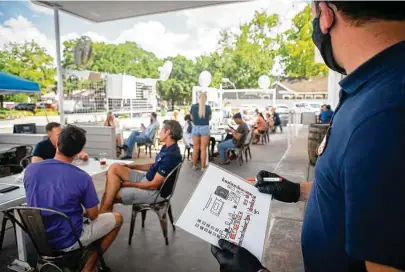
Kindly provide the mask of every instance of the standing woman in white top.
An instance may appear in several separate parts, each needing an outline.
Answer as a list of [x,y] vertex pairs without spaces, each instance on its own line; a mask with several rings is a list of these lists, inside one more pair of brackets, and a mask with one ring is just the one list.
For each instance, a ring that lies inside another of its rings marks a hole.
[[194,126],[192,130],[193,140],[193,145],[194,143],[192,158],[193,166],[193,170],[197,170],[197,162],[200,151],[201,153],[200,159],[201,163],[201,170],[204,171],[206,164],[207,154],[207,150],[210,140],[210,135],[209,122],[211,118],[212,114],[211,107],[208,105],[206,105],[207,97],[207,93],[201,93],[199,97],[199,104],[193,104],[190,110],[190,112]]

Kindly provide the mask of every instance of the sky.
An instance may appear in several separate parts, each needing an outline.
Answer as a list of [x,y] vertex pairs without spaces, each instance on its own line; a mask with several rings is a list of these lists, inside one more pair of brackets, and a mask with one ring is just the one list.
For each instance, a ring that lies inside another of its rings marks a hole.
[[[229,29],[236,31],[239,25],[252,19],[255,11],[265,10],[271,13],[276,13],[282,16],[283,21],[279,28],[280,32],[290,27],[291,18],[305,6],[304,1],[286,0],[256,0],[258,1],[244,2],[168,13],[121,20],[107,23],[93,23],[61,12],[60,19],[61,42],[84,35],[88,36],[95,42],[121,43],[127,41],[132,41],[137,43],[144,49],[152,52],[161,58],[180,54],[192,59],[204,54],[208,54],[215,51],[221,29]],[[8,1],[0,0],[0,48],[11,41],[19,43],[33,40],[46,49],[50,55],[56,56],[53,14],[53,10],[35,5],[28,1]]]

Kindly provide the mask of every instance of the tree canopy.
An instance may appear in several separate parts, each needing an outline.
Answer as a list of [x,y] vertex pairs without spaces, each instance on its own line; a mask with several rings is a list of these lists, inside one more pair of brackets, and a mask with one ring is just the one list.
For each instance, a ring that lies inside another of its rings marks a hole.
[[[64,42],[62,67],[67,69],[86,70],[116,74],[126,74],[141,78],[159,78],[158,68],[167,60],[173,61],[173,69],[169,80],[158,83],[157,90],[162,99],[167,100],[173,106],[179,102],[190,102],[192,86],[198,85],[198,76],[202,71],[207,70],[212,74],[211,87],[219,87],[223,78],[228,78],[235,84],[236,88],[258,88],[258,78],[262,75],[273,77],[271,73],[276,57],[280,58],[284,76],[295,77],[310,77],[318,75],[326,75],[328,71],[326,65],[315,63],[315,48],[311,38],[312,30],[312,20],[309,4],[305,9],[297,14],[292,20],[292,27],[283,33],[278,33],[278,27],[280,23],[280,16],[262,11],[257,11],[251,21],[241,24],[236,32],[226,28],[221,31],[216,50],[210,54],[204,55],[192,60],[180,55],[163,59],[158,58],[154,53],[145,50],[132,41],[119,44],[110,44],[102,42],[93,42],[93,53],[90,62],[83,66],[77,66],[74,62],[73,51],[78,39],[70,40]],[[53,58],[33,41],[22,44],[11,43],[4,49],[0,51],[0,70],[28,79],[33,80],[39,83],[43,93],[51,89],[55,84],[56,71],[53,64]],[[64,81],[66,93],[75,87],[75,81]]]
[[315,63],[315,46],[312,41],[312,30],[313,32],[312,18],[310,4],[305,9],[294,17],[292,21],[293,24],[291,29],[287,30],[281,37],[279,53],[281,57],[285,75],[292,77],[304,77],[306,78],[318,75],[327,75],[329,69],[323,64]]

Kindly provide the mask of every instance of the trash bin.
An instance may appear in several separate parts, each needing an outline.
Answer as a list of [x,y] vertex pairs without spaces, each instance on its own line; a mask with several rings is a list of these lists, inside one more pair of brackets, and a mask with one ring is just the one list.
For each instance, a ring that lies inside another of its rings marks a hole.
[[305,112],[301,114],[301,123],[304,125],[309,125],[315,123],[316,123],[316,117],[315,113],[309,112]]
[[308,141],[308,151],[309,161],[310,165],[315,165],[317,160],[317,150],[323,139],[326,134],[329,127],[329,124],[310,124],[309,126]]

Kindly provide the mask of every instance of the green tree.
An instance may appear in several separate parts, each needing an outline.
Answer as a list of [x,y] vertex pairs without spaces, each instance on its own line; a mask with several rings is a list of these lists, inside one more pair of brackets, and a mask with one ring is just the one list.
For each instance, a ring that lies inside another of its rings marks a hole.
[[284,68],[284,72],[287,76],[294,77],[304,77],[306,78],[318,75],[327,75],[328,69],[326,65],[317,63],[315,61],[315,46],[312,41],[312,34],[313,28],[312,21],[311,8],[308,4],[305,9],[294,17],[292,21],[292,28],[284,32],[280,39],[279,55],[281,56],[281,63]]
[[78,39],[75,40],[69,40],[64,42],[63,59],[62,64],[63,68],[78,70],[89,70],[99,72],[105,72],[115,74],[125,74],[134,76],[140,78],[157,78],[159,74],[158,68],[163,62],[152,53],[143,49],[133,42],[126,42],[118,45],[101,42],[93,42],[92,56],[88,64],[83,66],[78,67],[74,62],[74,49]]
[[277,39],[273,33],[279,22],[278,15],[273,14],[269,14],[264,11],[261,12],[257,11],[253,19],[249,22],[240,25],[239,30],[236,34],[228,30],[221,31],[221,36],[218,42],[218,50],[210,55],[202,56],[197,59],[197,71],[207,70],[211,72],[213,78],[211,86],[218,87],[224,77],[229,78],[236,86],[236,88],[249,88],[258,87],[258,79],[262,74],[269,75],[274,63],[274,59],[277,53]]
[[[5,46],[4,50],[0,50],[0,70],[29,80],[37,82],[40,86],[42,93],[46,93],[55,83],[56,70],[53,66],[53,58],[46,51],[33,41],[29,42],[26,42],[22,44],[14,43],[10,43]],[[21,101],[27,97],[26,95],[7,95],[5,99],[13,101],[17,100]]]
[[[175,57],[170,57],[166,59],[172,61],[173,65],[172,71],[170,75],[170,81],[169,85],[173,89],[181,89],[181,93],[178,97],[171,93],[170,97],[174,97],[174,103],[186,100],[187,102],[191,102],[192,92],[192,88],[198,84],[198,75],[195,63],[183,56],[179,55]],[[163,97],[167,97],[167,89],[162,89],[166,84],[164,83],[157,86],[157,90],[159,94]],[[174,105],[172,99],[168,99],[172,104],[172,108]]]
[[176,79],[171,78],[166,81],[158,81],[157,86],[158,90],[160,94],[161,98],[169,102],[171,106],[171,108],[173,111],[176,104],[177,103],[183,101],[189,97],[190,93],[191,93],[189,88],[185,83],[181,81]]

